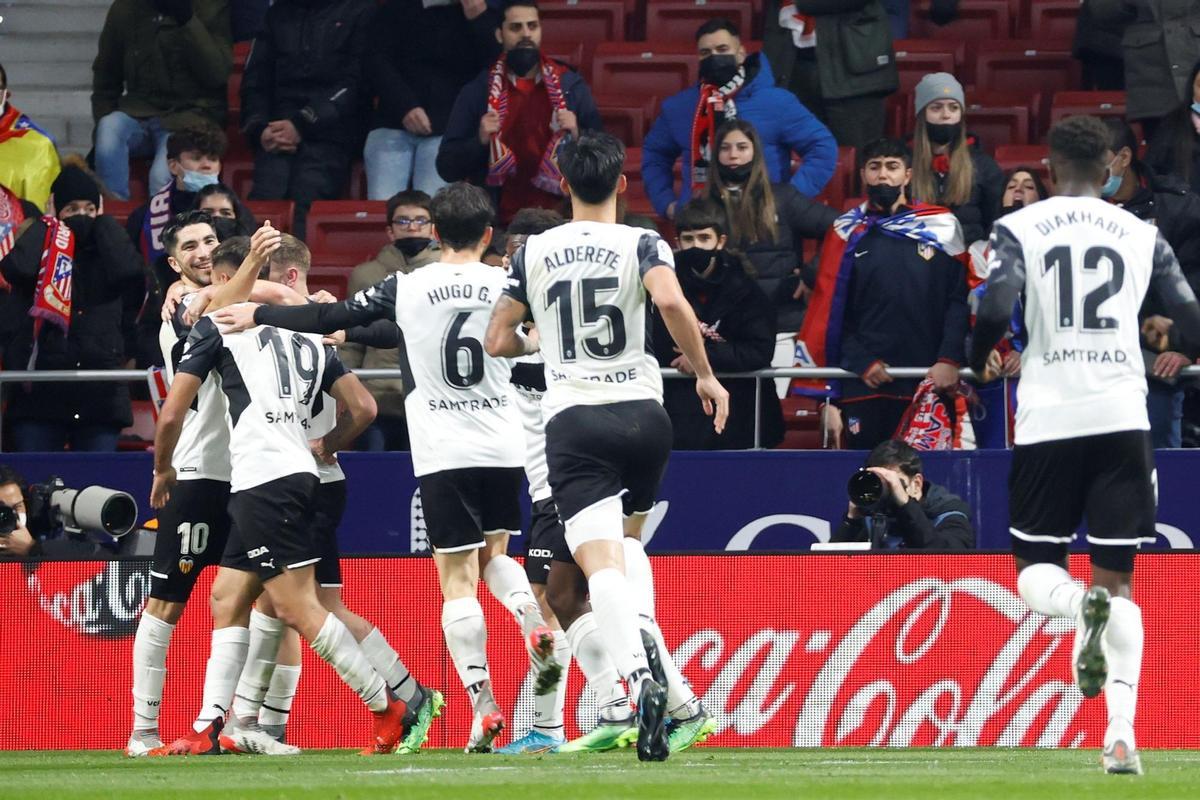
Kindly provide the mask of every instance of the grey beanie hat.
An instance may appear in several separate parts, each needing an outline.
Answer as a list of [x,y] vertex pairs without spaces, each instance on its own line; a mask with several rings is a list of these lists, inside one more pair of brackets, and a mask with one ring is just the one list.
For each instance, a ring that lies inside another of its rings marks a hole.
[[925,107],[936,100],[945,99],[952,99],[957,101],[965,107],[965,98],[962,86],[952,74],[942,72],[925,75],[915,87],[914,94],[915,115],[919,117]]

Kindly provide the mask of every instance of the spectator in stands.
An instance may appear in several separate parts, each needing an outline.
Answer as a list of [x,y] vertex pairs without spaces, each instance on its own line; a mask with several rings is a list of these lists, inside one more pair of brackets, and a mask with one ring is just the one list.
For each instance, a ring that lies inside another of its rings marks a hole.
[[922,78],[915,90],[916,127],[913,137],[913,168],[911,190],[913,199],[950,208],[960,220],[966,245],[987,237],[1004,189],[1003,176],[996,162],[979,148],[978,143],[967,131],[964,109],[965,101],[961,84],[949,73],[933,73]]
[[437,169],[444,181],[470,180],[498,191],[499,223],[506,224],[520,209],[528,207],[557,208],[562,201],[561,177],[553,160],[563,136],[577,136],[581,130],[600,130],[603,124],[592,94],[582,77],[571,68],[542,55],[540,48],[543,33],[537,4],[531,0],[506,0],[496,37],[503,51],[498,59],[463,88],[454,103],[437,156]]
[[166,161],[168,133],[203,123],[225,125],[227,84],[233,63],[228,0],[115,0],[105,21],[93,67],[92,111],[95,122],[95,166],[103,186],[120,200],[130,200],[129,157],[152,157],[149,186],[152,192],[171,180]]
[[[351,296],[382,281],[390,274],[397,272],[406,274],[437,260],[441,251],[432,237],[429,195],[419,190],[407,190],[393,195],[387,202],[387,222],[385,232],[388,239],[375,258],[355,267],[349,279],[348,292]],[[404,406],[404,384],[400,379],[371,380],[365,384],[379,406],[376,419],[359,438],[356,448],[367,451],[407,450],[409,445]],[[339,353],[344,363],[351,369],[396,369],[400,362],[398,349],[377,349],[349,342],[339,347]]]
[[[117,369],[124,365],[123,303],[128,283],[142,280],[142,260],[117,221],[103,214],[99,185],[86,171],[73,165],[64,168],[52,186],[49,210],[55,221],[32,220],[0,267],[15,293],[20,293],[39,316],[28,316],[4,355],[4,364],[40,370]],[[128,385],[122,382],[92,383],[37,383],[9,385],[6,418],[11,421],[12,441],[17,451],[57,451],[69,443],[72,450],[115,451],[120,430],[132,423]],[[70,232],[70,245],[62,240],[63,229]],[[62,269],[64,260],[73,262],[69,270]]]
[[27,483],[21,475],[7,465],[0,465],[0,505],[12,510],[17,516],[17,524],[13,530],[0,534],[0,559],[18,559],[25,558],[36,552],[37,543],[28,527],[28,513],[24,489]]
[[[1200,199],[1177,177],[1155,175],[1137,159],[1138,139],[1131,127],[1122,120],[1108,117],[1105,121],[1111,136],[1111,146],[1108,154],[1110,177],[1101,194],[1112,203],[1157,226],[1163,237],[1172,247],[1192,288],[1200,288]],[[1165,314],[1165,306],[1150,292],[1140,312],[1143,322],[1143,351],[1148,371],[1148,408],[1153,446],[1157,448],[1177,448],[1182,446],[1183,389],[1177,382],[1178,371],[1191,362],[1181,351],[1185,349]]]
[[[771,68],[764,53],[746,54],[737,25],[722,17],[705,22],[697,31],[696,42],[700,60],[700,83],[667,98],[644,143],[642,171],[647,193],[658,214],[673,219],[676,207],[701,192],[708,179],[715,132],[726,119],[743,119],[753,124],[762,142],[762,155],[772,184],[788,180],[792,151],[805,160],[790,181],[799,192],[809,197],[819,194],[835,171],[837,156],[836,142],[827,128],[787,91],[777,88]],[[683,156],[683,180],[678,192],[674,186],[674,164]]]
[[911,156],[902,142],[883,138],[866,146],[860,153],[860,175],[867,192],[867,203],[839,217],[823,243],[819,275],[797,344],[799,366],[839,366],[862,376],[862,381],[842,381],[840,402],[851,449],[870,449],[893,435],[912,400],[919,381],[893,378],[888,372],[889,366],[920,367],[932,364],[927,374],[939,394],[951,395],[957,392],[959,366],[963,363],[968,321],[966,269],[960,258],[963,252],[961,228],[956,218],[945,210],[910,201],[907,194],[912,175]]
[[1073,56],[1082,63],[1082,89],[1092,91],[1119,91],[1125,89],[1124,62],[1121,45],[1123,26],[1118,22],[1098,20],[1093,10],[1094,3],[1090,0],[1081,0],[1073,46]]
[[899,86],[888,16],[880,0],[772,0],[766,3],[763,50],[771,60],[779,85],[789,90],[831,130],[839,144],[859,148],[885,134],[885,98]]
[[1159,120],[1167,115],[1192,94],[1192,84],[1187,80],[1192,67],[1200,58],[1200,3],[1195,0],[1087,0],[1096,22],[1118,25],[1123,31],[1122,38],[1128,119],[1141,121],[1146,137],[1152,136]]
[[[769,367],[775,346],[774,311],[766,295],[751,276],[752,268],[744,256],[727,248],[729,230],[721,204],[709,198],[696,198],[683,205],[676,216],[679,250],[675,253],[676,273],[685,295],[696,314],[710,362],[717,373],[752,371]],[[747,449],[755,447],[755,418],[762,414],[758,445],[769,448],[779,444],[784,433],[779,401],[771,379],[761,380],[760,403],[756,404],[756,379],[722,379],[730,394],[730,413],[724,432],[718,435],[695,398],[695,382],[684,379],[665,379],[663,403],[672,421],[675,449],[694,450]],[[660,314],[652,313],[654,351],[662,367],[673,367],[686,374],[695,374],[691,364],[674,344]]]
[[[714,147],[717,157],[709,169],[708,194],[724,208],[729,228],[729,246],[747,255],[760,286],[775,308],[777,330],[793,333],[801,327],[804,305],[798,298],[800,287],[799,272],[804,263],[803,239],[822,239],[838,215],[836,210],[803,196],[789,183],[771,183],[766,168],[761,142],[753,125],[744,119],[735,119],[724,123],[716,132]],[[815,275],[810,275],[809,282],[815,281]]]
[[1192,93],[1163,119],[1149,139],[1146,162],[1155,173],[1172,174],[1183,179],[1194,192],[1200,193],[1200,60],[1192,68],[1190,84]]
[[[14,337],[26,321],[31,302],[31,296],[13,288],[13,283],[20,276],[8,274],[10,263],[6,258],[11,251],[16,240],[32,222],[42,215],[42,211],[34,203],[20,198],[0,183],[0,356],[7,351]],[[3,362],[0,367],[8,367]]]
[[236,236],[250,236],[258,227],[255,217],[230,188],[220,183],[207,185],[196,193],[192,208],[208,213],[213,219],[213,226],[221,242]]
[[278,0],[268,10],[262,31],[254,42],[242,82],[242,129],[254,151],[254,184],[249,199],[277,200],[292,199],[296,205],[293,230],[303,240],[308,209],[315,199],[339,199],[347,185],[352,160],[360,147],[366,126],[369,94],[365,81],[367,41],[375,6],[370,0]]
[[45,208],[49,196],[50,186],[60,169],[59,159],[54,142],[50,136],[12,103],[12,93],[8,86],[7,72],[0,63],[0,184],[6,187],[19,198],[33,203],[39,210]]
[[432,196],[445,184],[437,170],[437,155],[452,107],[461,89],[494,61],[500,49],[495,34],[499,19],[484,0],[455,0],[434,5],[420,0],[389,0],[378,10],[372,29],[368,61],[372,91],[378,98],[373,125],[363,149],[369,200],[385,200],[411,187]]

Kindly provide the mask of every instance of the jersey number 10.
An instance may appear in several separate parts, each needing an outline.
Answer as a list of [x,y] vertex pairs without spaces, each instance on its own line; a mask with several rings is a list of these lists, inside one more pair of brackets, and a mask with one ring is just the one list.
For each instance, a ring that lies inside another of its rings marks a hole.
[[[1081,331],[1116,331],[1120,325],[1116,318],[1099,316],[1099,306],[1118,293],[1123,286],[1125,267],[1120,254],[1108,247],[1096,246],[1085,250],[1082,267],[1085,272],[1097,272],[1105,259],[1111,266],[1111,278],[1083,297],[1083,319]],[[1067,330],[1075,326],[1074,274],[1071,247],[1063,245],[1052,248],[1044,256],[1043,275],[1057,268],[1057,313],[1056,326],[1058,330]]]

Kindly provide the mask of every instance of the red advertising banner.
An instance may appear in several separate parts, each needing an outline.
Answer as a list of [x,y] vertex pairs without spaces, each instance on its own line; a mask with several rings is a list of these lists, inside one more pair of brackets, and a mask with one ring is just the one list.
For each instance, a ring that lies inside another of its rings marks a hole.
[[[655,557],[658,615],[677,662],[721,725],[711,743],[723,746],[1099,746],[1105,723],[1104,698],[1085,700],[1070,683],[1071,624],[1029,613],[1017,595],[1011,558],[997,555],[923,556],[860,554],[764,556],[736,555]],[[40,564],[37,568],[0,564],[0,670],[8,689],[0,711],[0,749],[122,748],[130,726],[130,657],[137,616],[149,584],[145,562]],[[1198,747],[1200,634],[1189,611],[1200,606],[1200,554],[1169,553],[1140,555],[1133,587],[1144,617],[1146,644],[1137,727],[1141,746]],[[430,736],[433,747],[462,747],[468,734],[469,704],[443,645],[437,580],[428,558],[373,558],[344,560],[347,605],[378,624],[420,680],[445,691],[449,706]],[[288,739],[305,748],[361,746],[369,737],[369,714],[327,666],[307,652]],[[212,575],[205,575],[173,638],[160,724],[166,738],[186,731],[199,702],[210,633],[206,596]],[[484,590],[493,683],[514,735],[520,736],[531,722],[531,687],[516,623]],[[594,722],[594,698],[573,666],[566,713],[568,734],[574,736]],[[1086,556],[1071,561],[1074,575],[1087,577]]]

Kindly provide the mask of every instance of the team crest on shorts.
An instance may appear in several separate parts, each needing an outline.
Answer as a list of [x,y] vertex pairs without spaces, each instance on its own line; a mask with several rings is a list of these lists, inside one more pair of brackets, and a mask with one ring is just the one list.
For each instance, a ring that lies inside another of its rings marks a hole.
[[935,255],[936,249],[933,245],[925,243],[919,243],[917,246],[917,252],[919,256],[928,261]]
[[194,565],[194,560],[190,557],[183,557],[179,559],[178,566],[182,574],[186,575],[190,573]]

